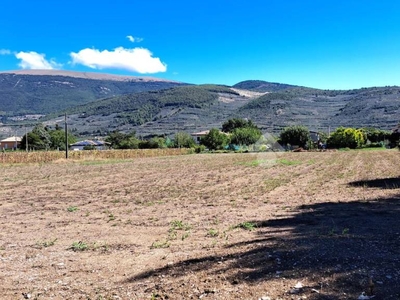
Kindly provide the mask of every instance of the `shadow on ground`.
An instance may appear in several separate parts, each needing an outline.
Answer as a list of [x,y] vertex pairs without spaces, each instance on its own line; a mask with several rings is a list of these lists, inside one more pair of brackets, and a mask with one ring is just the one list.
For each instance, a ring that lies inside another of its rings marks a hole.
[[399,189],[400,187],[400,178],[382,178],[384,179],[364,180],[351,182],[349,185],[351,186],[358,187],[376,188],[387,189]]
[[[167,275],[177,278],[187,273],[207,272],[210,276],[221,275],[233,285],[245,283],[249,285],[278,279],[284,277],[292,282],[300,281],[310,283],[302,290],[308,299],[357,299],[361,292],[370,292],[369,278],[373,278],[374,286],[373,291],[377,299],[400,299],[400,193],[390,198],[377,199],[372,201],[321,203],[300,206],[294,211],[277,219],[265,220],[252,220],[257,224],[256,237],[252,240],[227,245],[225,249],[228,254],[222,258],[220,254],[185,260],[170,266],[145,272],[130,278],[128,282],[147,279],[153,276]],[[349,186],[381,188],[400,186],[398,178],[384,179],[349,183]],[[321,293],[310,293],[313,288]]]

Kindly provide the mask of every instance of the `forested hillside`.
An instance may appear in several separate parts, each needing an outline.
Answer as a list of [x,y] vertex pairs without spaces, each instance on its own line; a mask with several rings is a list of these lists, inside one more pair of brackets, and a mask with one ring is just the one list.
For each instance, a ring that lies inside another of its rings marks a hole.
[[96,79],[68,76],[68,72],[63,72],[67,75],[33,75],[9,73],[0,73],[0,116],[11,116],[27,114],[46,114],[58,111],[75,106],[91,102],[102,98],[132,93],[157,90],[174,87],[182,84],[170,81],[134,79],[127,80]]

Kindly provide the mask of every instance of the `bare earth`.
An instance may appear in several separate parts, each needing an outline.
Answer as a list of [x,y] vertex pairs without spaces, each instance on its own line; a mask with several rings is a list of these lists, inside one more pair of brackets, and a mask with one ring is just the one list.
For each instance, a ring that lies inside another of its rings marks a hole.
[[46,164],[2,165],[0,197],[0,299],[260,299],[357,299],[364,291],[366,299],[373,293],[376,299],[400,299],[400,228],[399,224],[400,176],[400,152],[392,151],[357,151],[324,153],[208,154],[126,160],[60,161]]

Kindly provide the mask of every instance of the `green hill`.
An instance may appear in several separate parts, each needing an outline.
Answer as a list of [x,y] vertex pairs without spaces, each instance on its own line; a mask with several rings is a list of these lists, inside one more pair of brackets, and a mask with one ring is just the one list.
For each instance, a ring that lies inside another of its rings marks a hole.
[[275,92],[290,89],[297,87],[297,86],[286,84],[279,83],[275,83],[258,80],[246,80],[248,81],[243,81],[238,83],[233,86],[235,88],[249,90],[259,92]]

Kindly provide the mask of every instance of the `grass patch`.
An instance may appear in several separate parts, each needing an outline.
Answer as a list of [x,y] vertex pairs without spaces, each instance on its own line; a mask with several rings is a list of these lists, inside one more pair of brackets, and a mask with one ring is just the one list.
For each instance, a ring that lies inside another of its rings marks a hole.
[[191,229],[191,225],[182,221],[178,220],[175,220],[170,223],[170,227],[168,231],[169,232],[167,240],[176,240],[177,238],[177,230],[181,230],[185,232],[183,234],[182,232],[181,239],[182,241],[189,237],[190,235],[189,229],[190,230]]
[[274,159],[258,159],[250,161],[236,163],[239,165],[243,165],[249,167],[267,166],[272,166],[276,164],[276,160]]
[[270,178],[264,181],[266,191],[269,192],[274,190],[275,189],[288,183],[289,181],[288,179],[278,178]]
[[208,230],[207,235],[209,237],[217,237],[219,234],[218,230],[212,228]]
[[165,240],[166,241],[157,241],[153,242],[150,248],[153,249],[164,248],[168,248],[170,245],[169,241]]
[[252,222],[243,222],[241,223],[237,224],[239,225],[234,226],[234,228],[240,228],[245,230],[252,231],[256,229],[256,224]]
[[80,164],[85,165],[100,165],[115,164],[128,163],[134,161],[131,159],[99,159],[95,160],[84,160],[79,162]]
[[67,211],[70,212],[76,212],[78,209],[79,208],[75,206],[71,206],[67,208]]
[[49,247],[54,245],[57,240],[57,238],[56,238],[52,240],[50,240],[40,241],[36,242],[35,247],[36,248],[40,249]]
[[186,231],[191,229],[191,227],[188,223],[184,223],[184,222],[179,220],[175,220],[170,223],[170,227],[169,231],[180,230],[184,230]]
[[295,165],[299,165],[303,162],[299,161],[296,161],[284,159],[278,159],[276,162],[281,165],[288,166]]
[[364,147],[358,150],[365,151],[380,151],[391,150],[386,148],[386,147]]
[[80,241],[78,242],[73,242],[71,247],[68,249],[75,251],[73,252],[82,251],[89,250],[89,245],[87,243]]

